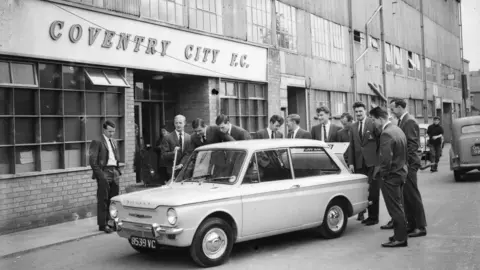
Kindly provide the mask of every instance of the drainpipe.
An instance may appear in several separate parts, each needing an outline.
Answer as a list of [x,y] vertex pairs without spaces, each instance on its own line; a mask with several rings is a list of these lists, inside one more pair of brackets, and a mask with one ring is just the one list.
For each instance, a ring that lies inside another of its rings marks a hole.
[[357,99],[358,100],[356,77],[356,63],[354,53],[354,40],[353,19],[353,5],[352,1],[354,0],[350,0],[348,1],[349,23],[349,40],[350,50],[351,70],[352,74],[351,79],[352,88],[353,96],[353,101],[354,103]]
[[[458,2],[459,17],[460,37],[460,52],[461,68],[462,95],[462,102],[464,105],[464,113],[462,114],[465,118],[467,110],[467,98],[469,98],[468,91],[468,85],[463,85],[468,83],[467,82],[466,78],[464,81],[463,76],[466,76],[464,68],[463,55],[464,55],[463,42],[463,30],[462,19],[461,2]],[[466,95],[464,95],[464,91],[466,91]]]
[[380,28],[381,34],[380,32],[381,46],[381,51],[382,71],[382,75],[383,93],[386,100],[387,105],[388,107],[388,95],[387,90],[386,73],[385,44],[385,38],[384,21],[384,17],[383,10],[384,12],[383,4],[383,0],[379,0],[380,14]]
[[423,0],[420,0],[420,11],[421,43],[422,50],[421,63],[422,75],[423,79],[424,95],[423,107],[424,123],[428,124],[428,93],[426,73],[425,54],[425,31],[424,27]]

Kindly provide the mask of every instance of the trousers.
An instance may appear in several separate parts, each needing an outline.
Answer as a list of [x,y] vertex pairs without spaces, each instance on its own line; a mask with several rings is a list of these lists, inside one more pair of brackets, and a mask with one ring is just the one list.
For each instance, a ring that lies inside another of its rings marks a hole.
[[109,208],[111,198],[119,194],[119,173],[117,169],[113,167],[105,167],[103,171],[104,175],[104,179],[97,179],[97,224],[100,226],[106,226],[108,221],[112,219],[110,215]]

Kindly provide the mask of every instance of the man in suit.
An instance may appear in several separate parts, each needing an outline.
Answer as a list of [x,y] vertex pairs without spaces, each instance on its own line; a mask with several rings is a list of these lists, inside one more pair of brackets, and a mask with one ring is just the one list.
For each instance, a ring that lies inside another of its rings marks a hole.
[[379,148],[377,153],[379,158],[379,163],[374,172],[374,178],[377,175],[382,183],[381,188],[385,203],[388,211],[393,220],[394,235],[390,237],[388,242],[383,243],[381,247],[404,247],[408,246],[408,240],[405,216],[402,200],[402,188],[405,182],[407,173],[407,168],[406,164],[407,158],[407,142],[404,134],[401,129],[391,123],[388,119],[388,112],[379,107],[370,110],[370,114],[374,119],[375,125],[382,130],[380,136]]
[[330,112],[329,108],[325,106],[322,106],[316,109],[317,114],[317,118],[320,122],[319,125],[314,126],[311,131],[311,135],[314,140],[320,140],[326,142],[338,142],[338,132],[341,128],[339,126],[332,124],[330,120],[329,121],[330,116]]
[[[418,170],[421,166],[421,162],[417,153],[420,143],[420,135],[419,126],[416,120],[406,110],[407,103],[401,99],[395,99],[390,102],[390,111],[399,119],[398,126],[404,133],[407,139],[408,156],[407,160],[408,172],[406,183],[403,190],[406,218],[407,216],[409,237],[418,237],[427,235],[426,228],[427,225],[424,208],[420,192],[417,183],[417,174]],[[382,227],[382,229],[388,229],[392,227],[390,223]]]
[[357,218],[357,220],[362,220],[362,223],[368,226],[378,224],[379,220],[379,211],[380,189],[378,180],[373,177],[373,171],[378,162],[377,153],[379,133],[373,120],[366,116],[366,105],[362,102],[355,102],[353,105],[357,122],[352,125],[350,141],[350,145],[348,151],[348,162],[350,169],[356,173],[364,174],[368,176],[369,186],[369,195],[368,200],[373,203],[368,206],[368,218],[364,219],[364,212],[360,213]]
[[284,121],[283,117],[282,117],[278,115],[274,115],[270,118],[269,122],[269,126],[266,128],[258,131],[255,135],[255,139],[279,139],[283,138],[283,134],[277,130],[283,125]]
[[242,128],[231,124],[228,116],[222,114],[216,117],[216,124],[219,128],[223,136],[222,137],[222,141],[229,141],[250,140],[251,138],[249,132],[248,132]]
[[97,183],[97,223],[100,230],[110,234],[113,230],[109,227],[108,223],[112,218],[109,213],[110,199],[119,194],[119,177],[121,173],[119,169],[119,161],[118,148],[115,142],[112,138],[115,132],[115,123],[109,120],[108,120],[103,123],[103,134],[99,140],[93,140],[90,145],[89,152],[89,164],[93,170],[92,179],[96,179]]
[[218,126],[210,126],[206,125],[203,119],[199,118],[192,121],[192,127],[195,133],[191,138],[192,144],[192,151],[199,147],[205,145],[221,142],[221,134],[220,130]]
[[299,123],[300,125],[301,117],[297,114],[291,114],[287,116],[286,123],[288,131],[288,135],[287,138],[291,138],[312,139],[311,133],[307,131],[300,128]]
[[[163,138],[161,145],[161,154],[162,162],[166,167],[169,178],[182,168],[185,163],[190,155],[192,151],[191,140],[191,136],[184,131],[186,120],[185,116],[181,115],[177,115],[174,119],[175,130]],[[172,169],[174,161],[175,152],[177,152],[176,166],[174,172]]]
[[343,126],[343,128],[342,129],[338,131],[337,136],[338,142],[350,142],[351,125],[353,124],[353,117],[348,112],[341,114],[340,120]]

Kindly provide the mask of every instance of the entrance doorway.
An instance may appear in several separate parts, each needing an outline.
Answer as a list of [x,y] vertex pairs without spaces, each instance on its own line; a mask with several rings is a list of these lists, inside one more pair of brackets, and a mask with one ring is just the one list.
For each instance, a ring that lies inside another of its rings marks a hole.
[[444,138],[445,142],[451,142],[451,138],[452,134],[451,135],[452,117],[452,104],[450,103],[443,103],[443,109],[442,124],[444,131]]
[[307,130],[307,111],[306,94],[306,90],[303,88],[292,87],[288,87],[287,89],[288,97],[288,114],[298,114],[301,118],[300,127],[305,130]]

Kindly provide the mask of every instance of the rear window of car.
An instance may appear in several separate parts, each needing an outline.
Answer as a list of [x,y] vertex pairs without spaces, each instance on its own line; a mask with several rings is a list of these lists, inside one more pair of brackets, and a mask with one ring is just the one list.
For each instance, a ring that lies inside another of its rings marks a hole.
[[480,133],[480,125],[466,125],[468,126],[463,126],[461,130],[462,134],[463,134]]

